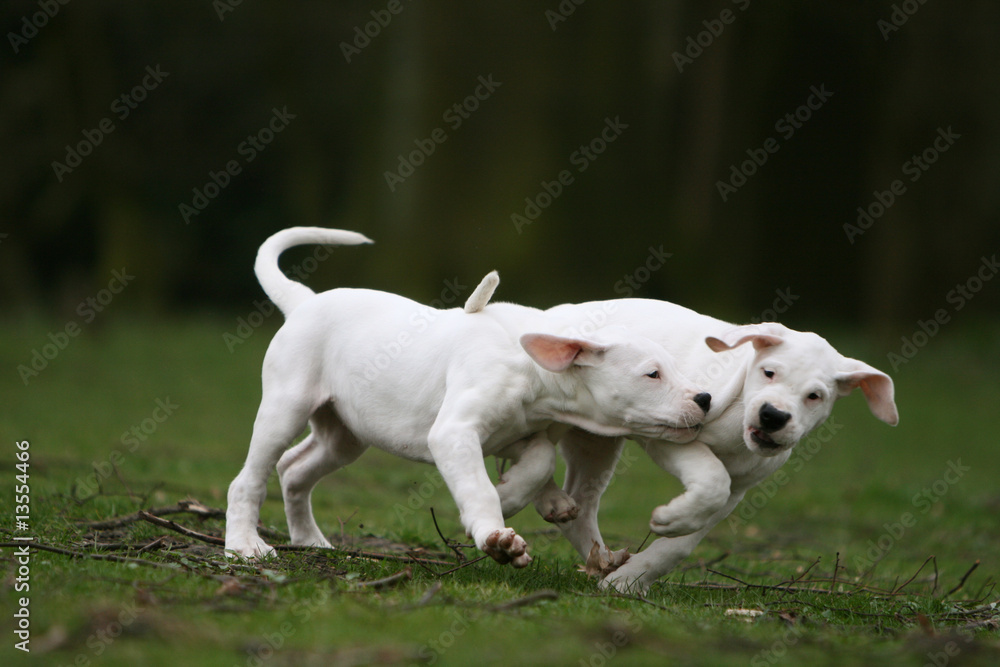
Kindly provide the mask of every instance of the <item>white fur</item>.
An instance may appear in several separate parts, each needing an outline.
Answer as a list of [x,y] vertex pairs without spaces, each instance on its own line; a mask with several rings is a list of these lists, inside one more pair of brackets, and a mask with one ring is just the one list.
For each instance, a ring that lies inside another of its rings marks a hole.
[[[653,509],[650,526],[661,537],[605,578],[602,584],[621,590],[643,590],[687,556],[710,529],[733,510],[748,490],[769,476],[789,458],[793,446],[830,416],[835,400],[860,387],[874,415],[892,426],[898,422],[891,378],[861,361],[842,356],[826,340],[815,334],[795,331],[776,323],[735,326],[667,302],[638,298],[557,306],[546,313],[571,320],[600,311],[606,324],[620,324],[663,345],[675,360],[678,371],[712,394],[712,406],[695,441],[683,444],[637,437],[657,464],[683,481],[685,492],[667,504]],[[596,542],[604,550],[597,522],[598,500],[610,481],[623,441],[570,430],[559,442],[568,467],[563,491],[550,482],[534,502],[543,515],[554,506],[575,506],[579,517],[559,526],[585,560]],[[766,404],[789,416],[785,424],[769,433],[762,430],[761,408]]]
[[[554,318],[538,310],[509,304],[481,304],[468,313],[461,309],[435,310],[394,294],[364,289],[335,289],[317,295],[281,274],[276,258],[284,248],[303,243],[365,243],[364,236],[338,230],[296,228],[277,233],[262,245],[255,269],[263,287],[288,318],[270,344],[262,369],[263,392],[245,465],[228,488],[226,551],[247,558],[273,552],[256,531],[269,473],[277,465],[293,544],[330,546],[313,519],[309,495],[319,478],[356,460],[370,445],[411,460],[436,464],[458,506],[463,525],[478,547],[497,560],[524,567],[530,560],[524,540],[505,525],[500,497],[487,476],[483,456],[509,453],[519,460],[509,488],[517,504],[525,504],[551,476],[555,455],[546,432],[556,421],[610,437],[630,435],[660,438],[691,439],[704,415],[692,398],[701,391],[671,372],[673,361],[660,346],[619,326],[605,326],[584,337],[561,335],[572,319]],[[492,273],[476,291],[488,300],[497,279]],[[304,441],[285,451],[309,423],[312,431]]]

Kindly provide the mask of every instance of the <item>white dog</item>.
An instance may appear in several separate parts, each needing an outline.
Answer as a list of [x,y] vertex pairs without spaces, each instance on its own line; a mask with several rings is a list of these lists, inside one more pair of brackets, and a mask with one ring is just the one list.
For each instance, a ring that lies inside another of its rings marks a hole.
[[[246,462],[228,490],[226,551],[246,558],[265,555],[274,551],[258,535],[257,524],[269,474],[277,463],[292,543],[330,547],[312,517],[310,491],[322,476],[355,461],[370,445],[411,460],[436,464],[457,505],[463,525],[478,547],[499,562],[521,567],[530,561],[524,540],[504,524],[503,507],[482,458],[513,446],[535,481],[519,493],[535,495],[554,469],[554,450],[545,431],[557,421],[609,437],[630,435],[690,440],[709,407],[710,396],[680,379],[670,356],[659,346],[621,327],[604,327],[586,338],[560,336],[552,318],[535,309],[495,303],[475,313],[430,308],[396,295],[364,289],[334,289],[318,295],[281,273],[276,259],[285,248],[306,243],[353,245],[371,242],[359,233],[317,228],[291,228],[271,236],[261,247],[254,267],[263,289],[288,319],[272,340],[263,363],[263,391]],[[284,451],[309,423],[312,433],[297,446]],[[490,292],[489,279],[470,301],[474,304],[482,292]]]
[[874,416],[891,425],[898,424],[893,383],[889,376],[858,360],[842,356],[826,340],[813,333],[798,332],[776,323],[735,326],[661,300],[624,299],[557,306],[545,312],[572,321],[587,319],[608,324],[620,324],[663,345],[676,361],[681,373],[712,393],[712,406],[696,439],[682,444],[665,439],[635,438],[657,464],[680,479],[686,491],[668,504],[654,508],[649,526],[662,537],[638,554],[611,553],[604,545],[596,519],[600,497],[610,481],[625,440],[571,430],[559,441],[567,466],[563,491],[551,481],[534,503],[544,515],[556,506],[563,515],[577,517],[559,527],[585,560],[618,567],[601,582],[620,591],[643,590],[685,558],[709,531],[735,508],[746,492],[784,464],[795,444],[829,417],[835,401],[860,387]]

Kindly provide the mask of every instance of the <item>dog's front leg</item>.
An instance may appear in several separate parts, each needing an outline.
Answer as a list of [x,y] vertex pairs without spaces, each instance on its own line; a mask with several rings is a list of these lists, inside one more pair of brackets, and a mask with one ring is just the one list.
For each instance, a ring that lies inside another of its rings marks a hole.
[[654,540],[645,550],[631,556],[625,563],[605,577],[599,585],[603,588],[611,587],[622,593],[644,593],[657,579],[671,571],[680,561],[687,557],[716,524],[728,516],[743,498],[746,491],[741,491],[730,496],[724,506],[711,517],[707,524],[697,532],[680,537],[665,537]]
[[661,505],[653,510],[650,525],[653,532],[666,537],[678,537],[695,533],[710,525],[713,518],[726,504],[730,497],[731,479],[726,467],[705,444],[698,441],[682,444],[652,440],[644,443],[644,448],[657,465],[678,478],[684,485],[686,491],[666,505]]
[[428,445],[437,467],[448,487],[458,507],[462,523],[468,535],[472,537],[477,547],[499,563],[510,563],[515,567],[524,567],[531,561],[525,540],[516,534],[514,530],[505,526],[499,495],[487,473],[480,439],[474,427],[452,423],[439,415],[428,437]]

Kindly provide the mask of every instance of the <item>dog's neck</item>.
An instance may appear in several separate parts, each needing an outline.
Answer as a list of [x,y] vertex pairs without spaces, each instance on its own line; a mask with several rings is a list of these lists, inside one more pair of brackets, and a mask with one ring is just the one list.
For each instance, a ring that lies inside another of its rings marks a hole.
[[540,369],[536,375],[538,382],[537,400],[532,407],[533,416],[543,419],[577,427],[594,434],[612,437],[629,435],[630,431],[624,425],[614,426],[594,419],[585,415],[601,414],[602,410],[584,382],[575,376],[575,370],[564,373],[551,373]]

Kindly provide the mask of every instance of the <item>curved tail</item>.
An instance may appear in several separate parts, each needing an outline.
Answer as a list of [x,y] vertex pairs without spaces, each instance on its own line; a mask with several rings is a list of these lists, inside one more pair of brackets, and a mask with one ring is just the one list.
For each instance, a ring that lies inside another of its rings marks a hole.
[[340,245],[356,245],[374,242],[361,234],[352,231],[311,227],[293,227],[278,232],[271,236],[260,246],[255,263],[255,273],[265,293],[286,317],[302,302],[315,295],[315,292],[305,285],[290,279],[281,270],[278,263],[278,258],[283,251],[294,246],[309,244]]

